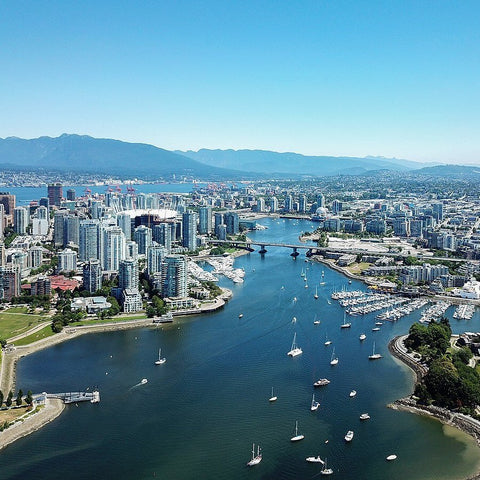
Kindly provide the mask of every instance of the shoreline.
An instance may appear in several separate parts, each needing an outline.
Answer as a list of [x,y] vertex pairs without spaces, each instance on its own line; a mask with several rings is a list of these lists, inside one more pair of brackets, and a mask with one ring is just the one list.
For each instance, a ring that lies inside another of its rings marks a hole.
[[[418,405],[411,395],[397,400],[386,406],[392,409],[430,417],[440,421],[442,424],[454,427],[473,438],[480,449],[480,421],[463,414],[453,412],[444,408],[434,406]],[[415,384],[419,382],[427,372],[427,368],[414,360],[404,347],[403,342],[407,335],[394,337],[388,344],[388,348],[392,356],[404,364],[414,373],[415,379]],[[480,480],[480,470],[465,479],[467,480]]]

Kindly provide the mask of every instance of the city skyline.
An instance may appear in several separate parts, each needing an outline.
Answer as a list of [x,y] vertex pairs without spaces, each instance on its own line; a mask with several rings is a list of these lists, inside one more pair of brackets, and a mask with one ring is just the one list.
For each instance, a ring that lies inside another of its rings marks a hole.
[[467,164],[480,162],[478,106],[480,98],[476,84],[479,72],[478,56],[480,47],[476,23],[480,6],[471,0],[457,4],[446,1],[404,2],[400,3],[329,1],[276,2],[274,6],[256,2],[224,3],[211,0],[202,6],[189,1],[175,4],[125,4],[120,10],[114,2],[54,3],[47,4],[4,2],[0,8],[0,38],[9,48],[0,52],[3,73],[0,84],[5,93],[0,102],[3,113],[0,123],[0,137],[16,136],[30,139],[45,135],[54,137],[66,132],[152,144],[166,149],[241,148],[290,151],[308,155],[360,156],[377,155],[418,161]]

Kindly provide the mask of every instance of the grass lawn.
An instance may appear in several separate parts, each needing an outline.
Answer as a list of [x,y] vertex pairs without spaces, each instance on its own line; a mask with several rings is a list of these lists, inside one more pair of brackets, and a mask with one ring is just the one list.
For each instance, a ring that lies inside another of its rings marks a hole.
[[7,310],[5,310],[5,312],[12,313],[27,313],[28,309],[27,307],[12,307]]
[[47,325],[42,329],[32,334],[14,342],[15,345],[18,346],[28,345],[29,344],[39,340],[54,335],[54,333],[52,330],[51,325]]
[[22,333],[28,330],[38,324],[46,320],[44,316],[19,313],[17,307],[0,313],[0,338],[7,339]]
[[360,274],[365,270],[369,268],[370,264],[365,262],[360,262],[362,263],[355,263],[347,267],[348,271],[353,274]]
[[70,323],[68,326],[84,326],[102,324],[114,323],[118,323],[135,320],[142,320],[148,318],[145,314],[140,316],[135,316],[115,317],[101,320],[101,319],[84,320],[77,322]]

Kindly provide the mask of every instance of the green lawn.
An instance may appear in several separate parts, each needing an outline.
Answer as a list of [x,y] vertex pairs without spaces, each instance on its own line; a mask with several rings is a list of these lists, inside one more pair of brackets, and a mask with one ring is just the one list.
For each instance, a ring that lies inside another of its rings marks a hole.
[[4,312],[13,313],[27,313],[28,309],[27,307],[12,307],[7,310]]
[[0,338],[7,339],[27,331],[38,324],[46,320],[44,316],[19,313],[24,310],[17,307],[0,313]]
[[118,323],[135,320],[142,320],[147,318],[145,314],[142,316],[135,316],[115,317],[101,320],[101,319],[84,320],[76,322],[71,323],[67,326],[84,326],[111,323]]
[[32,334],[14,342],[15,345],[18,346],[28,345],[29,344],[39,340],[54,335],[54,333],[52,330],[51,325],[47,325],[42,329]]

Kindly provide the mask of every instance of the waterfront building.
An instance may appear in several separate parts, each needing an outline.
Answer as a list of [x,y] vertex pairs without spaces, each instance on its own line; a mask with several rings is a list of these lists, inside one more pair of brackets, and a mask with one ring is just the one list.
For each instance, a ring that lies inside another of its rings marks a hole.
[[27,230],[28,222],[28,214],[27,210],[23,207],[19,206],[14,208],[14,232],[20,235],[25,235]]
[[199,212],[199,219],[198,230],[200,234],[209,235],[212,231],[212,206],[207,206],[205,207],[200,207]]
[[238,213],[232,212],[228,212],[224,214],[225,224],[226,224],[227,234],[231,235],[235,235],[239,233],[239,217]]
[[265,212],[265,200],[263,197],[259,197],[258,199],[257,197],[257,203],[255,209],[256,212],[260,213]]
[[99,258],[99,220],[82,220],[79,224],[79,259],[82,263],[90,260]]
[[292,195],[289,195],[289,194],[285,196],[284,206],[284,210],[285,212],[289,212],[293,211],[293,199]]
[[224,224],[224,217],[223,213],[217,212],[214,215],[214,231],[216,235],[216,232],[218,225],[223,224]]
[[162,264],[164,259],[167,254],[167,251],[165,247],[154,243],[153,245],[148,248],[147,253],[147,272],[149,276],[151,276],[156,273],[161,272]]
[[219,240],[226,240],[227,238],[227,227],[225,224],[221,224],[217,226],[216,231],[216,235]]
[[14,210],[16,201],[16,197],[8,192],[0,192],[0,202],[4,207],[4,208],[5,215],[13,215]]
[[187,261],[185,256],[181,255],[167,255],[162,265],[162,297],[187,297]]
[[171,252],[172,236],[172,231],[171,224],[165,223],[161,223],[154,226],[152,232],[153,241],[160,245],[164,246],[168,254]]
[[317,208],[321,207],[325,207],[326,205],[325,196],[321,193],[319,194],[318,194],[316,199],[317,207]]
[[12,297],[16,297],[20,295],[21,287],[21,281],[20,266],[11,264],[0,266],[0,299],[4,299],[10,301]]
[[138,246],[138,253],[141,255],[145,255],[149,246],[151,246],[152,242],[152,229],[143,225],[135,228],[134,239]]
[[449,271],[448,267],[444,265],[438,265],[425,264],[419,265],[407,266],[403,267],[399,276],[400,281],[405,284],[430,283],[437,278],[443,275],[447,275]]
[[45,276],[41,276],[37,278],[37,280],[31,283],[31,295],[50,295],[51,293],[51,282],[49,278]]
[[303,195],[303,194],[299,196],[299,200],[298,202],[299,206],[298,209],[299,213],[306,213],[307,207],[307,199],[306,195]]
[[61,184],[60,183],[56,183],[54,184],[49,184],[47,188],[49,203],[50,204],[48,205],[60,207],[63,196],[63,189]]
[[278,211],[278,206],[279,206],[277,197],[273,196],[272,196],[269,201],[270,211],[272,213],[274,213]]
[[83,288],[91,293],[95,293],[96,291],[100,290],[102,283],[102,272],[100,262],[99,260],[89,260],[84,264],[83,269]]
[[73,250],[68,248],[58,253],[58,271],[76,271],[77,265],[77,253]]
[[341,221],[339,217],[332,217],[323,221],[323,229],[327,231],[332,231],[337,232],[341,230]]
[[131,258],[126,258],[128,259],[121,260],[119,264],[119,289],[122,290],[134,288],[134,289],[138,289],[139,283],[138,260]]
[[75,189],[72,188],[67,190],[67,200],[71,201],[75,201],[76,199],[76,194]]
[[186,212],[182,214],[182,229],[183,235],[182,242],[182,246],[186,248],[190,251],[196,250],[197,246],[196,234],[197,216],[196,212]]
[[142,304],[142,298],[137,288],[133,288],[123,290],[121,302],[122,302],[123,310],[126,313],[133,313],[142,310],[143,305]]

